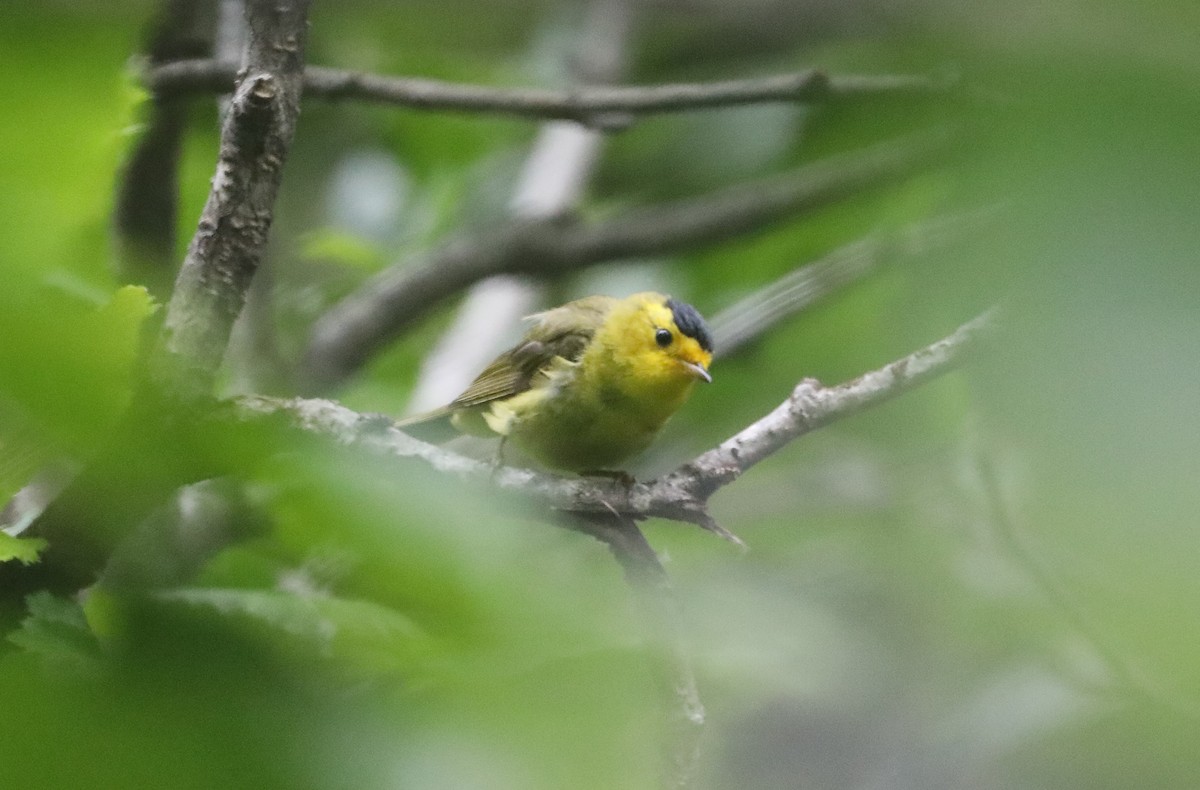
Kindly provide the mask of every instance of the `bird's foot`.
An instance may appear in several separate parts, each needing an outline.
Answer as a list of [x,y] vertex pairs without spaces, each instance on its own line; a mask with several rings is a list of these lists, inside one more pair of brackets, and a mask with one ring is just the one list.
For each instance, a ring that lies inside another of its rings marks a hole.
[[501,436],[499,444],[490,465],[490,471],[489,480],[494,483],[496,476],[504,465],[504,452],[507,436]]

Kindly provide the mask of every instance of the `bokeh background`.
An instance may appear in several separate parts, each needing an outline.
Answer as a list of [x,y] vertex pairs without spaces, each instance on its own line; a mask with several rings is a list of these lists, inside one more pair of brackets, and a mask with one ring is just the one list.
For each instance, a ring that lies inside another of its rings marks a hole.
[[[993,217],[953,246],[889,266],[797,317],[722,364],[635,472],[652,476],[729,436],[779,403],[802,376],[842,382],[931,342],[995,303],[1001,329],[968,367],[891,403],[802,438],[717,495],[713,513],[751,546],[747,553],[677,523],[647,525],[681,598],[682,628],[708,710],[698,786],[708,788],[1190,788],[1200,786],[1200,266],[1200,49],[1200,7],[1191,2],[797,2],[793,0],[656,0],[638,3],[626,50],[628,83],[717,80],[820,67],[835,73],[915,73],[954,78],[951,97],[879,97],[812,106],[772,104],[653,117],[608,137],[581,208],[586,217],[708,191],[938,123],[959,141],[921,175],[731,242],[663,259],[622,262],[544,285],[550,302],[593,291],[670,290],[710,314],[825,252],[879,228],[983,208]],[[237,482],[256,522],[251,532],[184,576],[95,591],[85,603],[43,594],[5,612],[0,668],[0,781],[29,788],[655,788],[663,724],[646,631],[617,566],[598,542],[551,527],[487,491],[324,444],[275,435],[209,448],[244,469]],[[111,230],[115,188],[147,107],[130,65],[159,6],[145,1],[4,3],[0,20],[0,499],[8,499],[47,463],[88,458],[104,440],[125,403],[145,297],[126,291]],[[271,358],[233,358],[225,386],[281,392],[315,318],[370,274],[463,230],[482,234],[500,222],[538,125],[519,120],[308,100],[288,163],[269,251],[274,292]],[[310,63],[491,85],[569,84],[582,6],[547,0],[313,3]],[[424,356],[455,316],[449,304],[390,346],[334,395],[357,410],[404,414]],[[179,178],[180,260],[214,172],[218,111],[216,97],[192,99]],[[140,453],[181,453],[148,440]]]

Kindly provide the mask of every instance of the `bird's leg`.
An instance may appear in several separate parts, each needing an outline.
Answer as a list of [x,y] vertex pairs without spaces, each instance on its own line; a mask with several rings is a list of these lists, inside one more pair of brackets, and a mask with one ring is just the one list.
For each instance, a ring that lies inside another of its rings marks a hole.
[[504,464],[504,449],[507,439],[507,435],[501,435],[495,455],[491,463],[490,477],[493,481],[496,475]]

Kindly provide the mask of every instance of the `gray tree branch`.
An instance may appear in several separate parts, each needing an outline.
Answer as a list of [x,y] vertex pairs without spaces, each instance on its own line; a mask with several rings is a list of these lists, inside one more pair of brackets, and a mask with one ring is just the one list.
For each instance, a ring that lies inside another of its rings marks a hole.
[[249,35],[244,68],[222,131],[219,159],[213,185],[179,275],[166,316],[161,348],[183,376],[175,381],[206,395],[226,350],[232,325],[244,304],[249,287],[262,255],[273,216],[274,203],[298,114],[309,0],[254,0],[246,5]]
[[867,187],[886,183],[909,175],[944,147],[949,134],[943,130],[884,143],[853,153],[828,158],[773,177],[734,186],[696,198],[633,210],[603,222],[583,223],[565,218],[518,221],[479,239],[458,238],[429,253],[422,261],[394,265],[374,276],[317,320],[299,372],[302,391],[324,391],[358,370],[380,348],[444,300],[485,277],[501,273],[549,276],[616,259],[681,251],[766,229],[772,224],[850,196]]
[[[772,102],[811,102],[880,95],[944,93],[951,85],[948,81],[913,75],[830,75],[816,69],[749,79],[645,86],[591,86],[565,89],[501,88],[404,77],[395,77],[314,66],[305,69],[304,86],[306,94],[333,100],[349,99],[431,110],[496,113],[526,118],[570,120],[605,127],[619,126],[623,117]],[[155,94],[165,96],[228,91],[234,80],[236,65],[209,60],[183,60],[155,67],[145,74],[145,84]]]
[[635,519],[654,517],[696,524],[733,539],[714,522],[708,511],[708,500],[714,493],[793,440],[827,424],[886,401],[954,368],[994,323],[991,310],[958,328],[953,334],[907,356],[843,384],[827,387],[812,379],[804,379],[779,407],[716,447],[700,455],[658,479],[624,486],[608,480],[563,478],[525,469],[493,466],[417,440],[391,425],[391,421],[378,415],[362,415],[329,400],[243,397],[234,401],[235,414],[244,421],[280,414],[301,430],[383,455],[421,460],[438,471],[458,478],[489,481],[501,490],[524,495],[556,511],[589,514],[616,514]]

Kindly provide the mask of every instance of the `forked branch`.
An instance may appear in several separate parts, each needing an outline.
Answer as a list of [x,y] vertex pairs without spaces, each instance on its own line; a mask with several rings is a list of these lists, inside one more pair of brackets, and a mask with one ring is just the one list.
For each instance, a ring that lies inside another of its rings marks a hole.
[[615,514],[634,519],[657,517],[696,524],[729,537],[708,514],[708,500],[715,492],[792,441],[820,427],[886,401],[954,368],[994,324],[992,310],[959,327],[953,334],[911,354],[847,382],[829,388],[812,379],[803,379],[780,406],[717,446],[655,480],[624,487],[607,480],[569,479],[512,467],[494,468],[489,464],[411,438],[378,415],[363,415],[329,400],[244,397],[233,404],[240,420],[283,414],[300,430],[389,456],[421,460],[438,471],[457,477],[491,482],[500,489],[521,494],[556,511],[587,514]]

